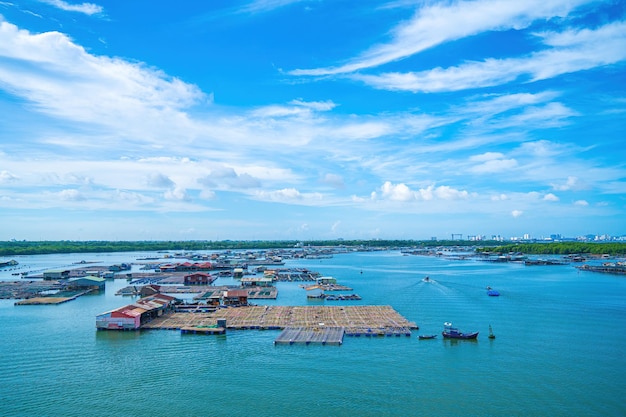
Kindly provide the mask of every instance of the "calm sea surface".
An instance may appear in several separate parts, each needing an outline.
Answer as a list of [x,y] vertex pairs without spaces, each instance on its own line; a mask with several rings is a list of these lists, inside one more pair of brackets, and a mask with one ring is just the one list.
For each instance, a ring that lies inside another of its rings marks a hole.
[[[107,281],[106,294],[87,296],[56,306],[14,306],[14,300],[0,300],[0,416],[488,416],[626,416],[626,277],[580,272],[572,266],[531,266],[447,260],[433,257],[405,256],[396,251],[337,255],[333,259],[287,261],[287,267],[303,266],[334,277],[364,298],[357,304],[390,305],[421,328],[412,337],[344,338],[343,346],[273,346],[278,331],[232,331],[223,336],[182,335],[177,331],[99,332],[95,330],[95,315],[132,302],[113,293],[128,283],[124,280]],[[30,270],[66,267],[83,259],[109,265],[155,254],[117,253],[17,257],[21,267]],[[418,340],[417,334],[441,333],[443,322],[450,321],[465,331],[481,331],[477,341]],[[279,299],[258,304],[307,305],[305,292],[295,283],[279,283]],[[487,297],[486,285],[500,291],[501,297]],[[16,280],[8,270],[1,270],[0,280]],[[489,324],[497,336],[494,341],[487,338]],[[219,279],[216,284],[231,284],[230,280]],[[430,283],[421,281],[426,274],[434,281]],[[341,305],[327,300],[326,305]]]

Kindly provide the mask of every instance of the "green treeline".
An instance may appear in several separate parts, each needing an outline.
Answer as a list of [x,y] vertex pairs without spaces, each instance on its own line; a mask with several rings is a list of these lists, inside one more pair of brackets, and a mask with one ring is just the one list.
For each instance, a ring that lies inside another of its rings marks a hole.
[[437,246],[474,246],[476,242],[464,241],[426,241],[404,240],[330,240],[308,241],[290,241],[286,240],[274,241],[238,241],[227,240],[223,241],[18,241],[0,242],[0,256],[30,255],[37,254],[76,253],[121,252],[146,251],[184,251],[207,250],[241,250],[264,249],[281,249],[310,246],[335,246],[373,248],[395,248],[406,247],[415,248]]
[[493,246],[478,248],[477,251],[485,251],[502,253],[519,252],[526,254],[551,255],[593,254],[599,255],[603,254],[614,255],[622,255],[626,254],[626,243],[613,242],[609,243],[581,242],[553,242],[549,243],[528,243],[510,244],[493,247]]
[[[472,241],[450,240],[435,241],[431,240],[424,241],[414,240],[332,240],[298,241],[283,240],[273,241],[238,241],[227,240],[223,241],[20,241],[0,242],[0,256],[67,253],[129,252],[142,251],[174,251],[284,249],[310,246],[317,247],[330,246],[368,249],[389,248],[407,248],[416,249],[442,246],[476,248],[477,242]],[[626,254],[626,243],[561,242],[555,243],[525,243],[501,245],[501,242],[489,241],[482,241],[476,251],[481,252],[485,251],[502,253],[519,252],[527,254],[598,254],[621,255]]]

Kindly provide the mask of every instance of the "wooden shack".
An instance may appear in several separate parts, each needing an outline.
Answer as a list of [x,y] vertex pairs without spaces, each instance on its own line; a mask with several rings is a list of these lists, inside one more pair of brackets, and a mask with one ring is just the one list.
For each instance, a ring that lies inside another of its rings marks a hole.
[[140,328],[142,324],[146,323],[157,317],[161,316],[165,312],[172,309],[174,305],[178,300],[174,297],[163,294],[156,294],[152,296],[139,299],[135,303],[113,310],[100,314],[96,318],[96,328],[100,330],[136,330]]

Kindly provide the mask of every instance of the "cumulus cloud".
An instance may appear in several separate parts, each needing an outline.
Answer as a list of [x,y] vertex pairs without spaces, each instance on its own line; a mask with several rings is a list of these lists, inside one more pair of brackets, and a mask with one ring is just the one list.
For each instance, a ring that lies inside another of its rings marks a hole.
[[189,201],[191,200],[185,188],[180,187],[175,187],[169,190],[168,190],[164,193],[164,197],[166,200],[183,201]]
[[152,187],[162,188],[166,188],[173,187],[175,184],[169,177],[160,173],[150,174],[147,180],[148,185]]
[[212,170],[210,174],[199,179],[198,182],[203,185],[210,187],[223,188],[244,189],[260,187],[261,183],[260,180],[246,173],[238,174],[232,167],[220,167]]
[[523,211],[519,210],[513,210],[511,213],[511,215],[515,218],[516,218],[520,217],[523,213]]
[[138,204],[144,204],[153,202],[154,200],[140,193],[124,190],[115,190],[111,200],[117,201],[121,201],[125,203]]
[[263,190],[255,192],[253,196],[257,199],[265,201],[282,202],[287,202],[302,204],[313,203],[316,201],[320,202],[323,198],[322,194],[318,193],[302,193],[298,190],[294,188],[285,188],[280,190],[268,191]]
[[61,200],[68,201],[80,201],[85,199],[85,198],[81,193],[81,192],[75,189],[66,189],[57,193],[57,195]]
[[494,201],[504,201],[509,199],[509,197],[505,194],[497,194],[499,195],[495,195],[491,196],[491,200]]
[[543,199],[546,201],[559,201],[559,198],[555,195],[551,193],[549,193],[545,195]]
[[589,205],[589,203],[585,200],[578,200],[574,202],[575,207],[576,206],[585,207]]
[[554,190],[561,191],[576,190],[581,189],[581,186],[579,178],[574,176],[569,176],[565,182],[560,184],[556,183],[551,184],[551,185]]
[[394,184],[387,180],[379,190],[371,193],[370,198],[373,200],[384,200],[404,202],[411,201],[427,201],[436,199],[445,200],[456,200],[469,198],[470,194],[464,190],[459,190],[446,186],[435,187],[433,184],[426,188],[422,188],[418,190],[411,190],[405,183]]

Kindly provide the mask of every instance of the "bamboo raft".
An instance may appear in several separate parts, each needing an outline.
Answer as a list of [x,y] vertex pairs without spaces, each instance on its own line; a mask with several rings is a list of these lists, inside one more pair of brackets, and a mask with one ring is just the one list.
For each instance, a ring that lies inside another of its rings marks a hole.
[[190,314],[173,312],[162,316],[142,325],[140,329],[174,329],[178,330],[184,327],[207,327],[216,325],[218,319],[226,320],[226,328],[236,330],[250,329],[271,330],[282,330],[288,328],[314,329],[319,328],[343,328],[347,336],[373,336],[410,335],[411,330],[419,329],[415,323],[409,321],[398,313],[390,306],[248,306],[232,308],[220,308],[213,312],[199,313]]
[[305,344],[307,345],[312,343],[326,345],[326,344],[339,345],[343,344],[344,329],[340,327],[323,327],[308,328],[304,327],[294,328],[289,327],[284,329],[279,336],[275,339],[274,344]]

